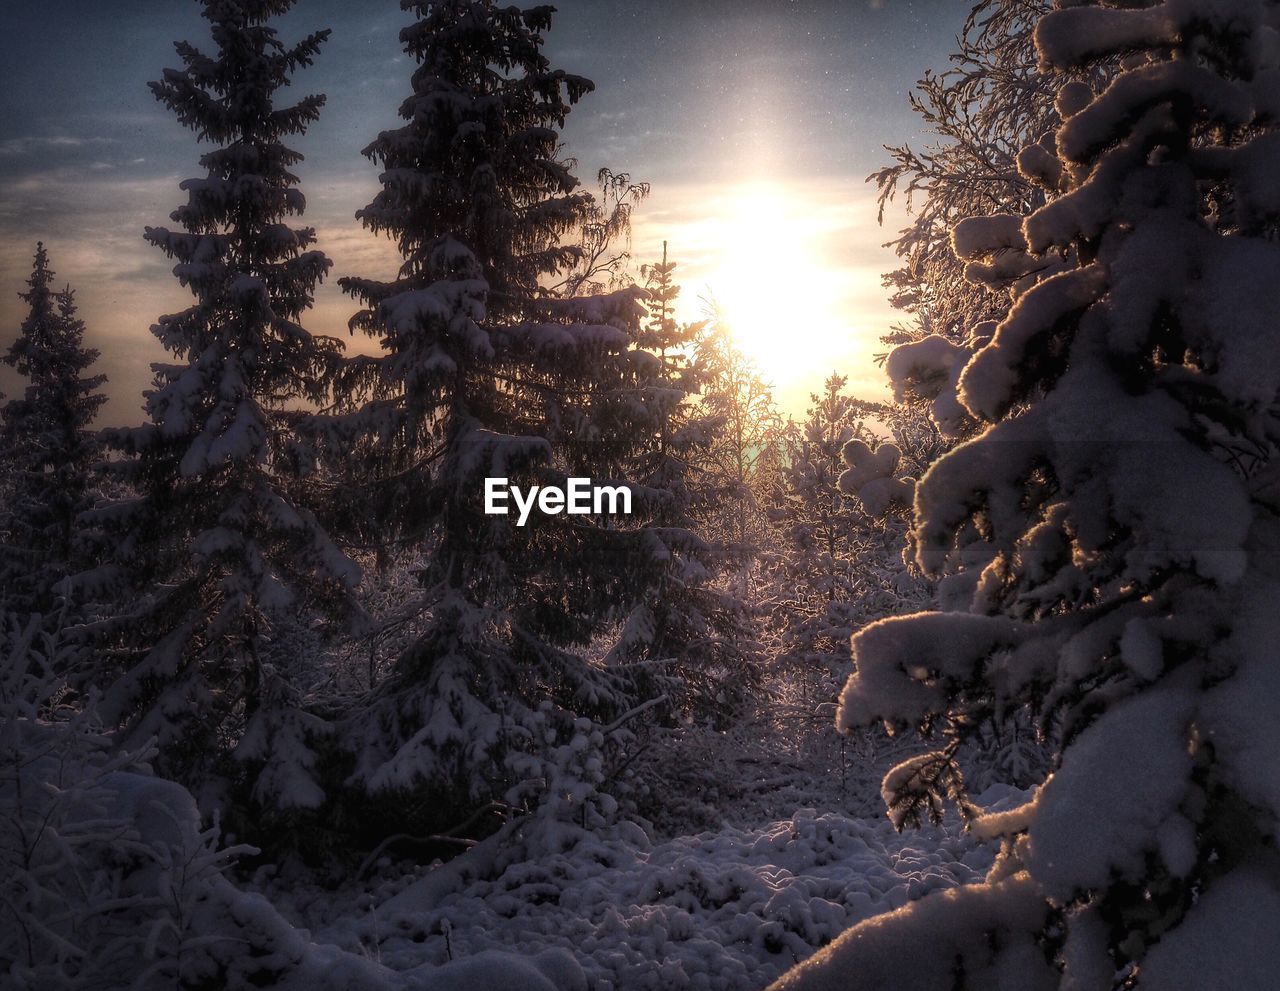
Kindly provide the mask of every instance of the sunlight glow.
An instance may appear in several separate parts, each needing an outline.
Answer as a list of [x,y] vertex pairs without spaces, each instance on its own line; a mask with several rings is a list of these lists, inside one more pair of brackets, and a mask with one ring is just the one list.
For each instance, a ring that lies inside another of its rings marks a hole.
[[892,265],[892,255],[880,249],[884,231],[874,223],[874,209],[863,198],[853,199],[848,188],[816,188],[782,182],[756,182],[721,188],[698,201],[698,214],[676,220],[669,233],[679,266],[677,276],[686,288],[681,300],[686,319],[705,318],[705,302],[713,302],[737,344],[758,364],[786,411],[802,415],[809,396],[833,370],[850,377],[850,387],[862,394],[882,393],[883,375],[871,361],[878,339],[894,318],[884,302],[879,275]]
[[738,345],[778,379],[789,379],[812,368],[815,351],[820,351],[848,325],[837,310],[840,299],[838,273],[824,267],[812,244],[822,234],[823,218],[803,209],[804,204],[775,189],[766,187],[749,191],[731,204],[731,214],[721,220],[721,261],[709,276],[709,287]]

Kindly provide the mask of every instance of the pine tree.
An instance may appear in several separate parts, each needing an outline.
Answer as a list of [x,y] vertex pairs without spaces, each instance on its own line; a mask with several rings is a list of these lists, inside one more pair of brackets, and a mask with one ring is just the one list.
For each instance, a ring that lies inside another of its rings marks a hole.
[[780,456],[779,436],[783,425],[771,387],[752,360],[733,342],[731,329],[713,308],[712,317],[697,338],[693,360],[700,379],[702,403],[714,433],[699,466],[714,479],[722,492],[721,507],[707,523],[714,534],[736,545],[745,564],[738,574],[739,595],[750,598],[752,565],[769,533],[765,512],[767,496],[775,485]]
[[7,488],[3,518],[4,541],[0,556],[0,602],[5,612],[52,614],[58,606],[57,583],[83,563],[76,519],[91,504],[91,462],[98,447],[88,429],[106,398],[98,392],[106,376],[85,374],[98,358],[98,351],[83,346],[84,324],[77,316],[71,287],[55,293],[46,248],[38,243],[27,291],[19,295],[31,308],[4,360],[29,380],[23,395],[8,402],[0,413],[0,434],[6,454]]
[[[1280,4],[1192,0],[1132,5],[1070,4],[1045,15],[1035,32],[1042,59],[1080,78],[1057,93],[1063,124],[1022,161],[1057,196],[1027,217],[971,220],[955,239],[967,258],[985,264],[1011,252],[1056,268],[1027,290],[958,379],[965,408],[990,423],[980,437],[938,460],[917,488],[914,547],[923,567],[967,580],[968,612],[925,613],[875,624],[854,639],[856,672],[843,693],[839,720],[846,728],[880,720],[933,727],[946,743],[890,772],[883,787],[897,823],[939,811],[948,795],[966,801],[953,750],[999,713],[1026,708],[1061,729],[1062,749],[1052,774],[1023,807],[977,819],[979,835],[1003,838],[1002,854],[986,882],[859,927],[786,988],[825,987],[831,974],[857,974],[867,987],[1173,988],[1262,987],[1273,983],[1277,957],[1266,936],[1280,901],[1274,856],[1280,809],[1275,773],[1275,569],[1280,319],[1278,77]],[[1123,69],[1099,92],[1088,84],[1099,64],[1123,58]],[[899,952],[914,948],[908,970]]]
[[673,309],[680,290],[674,279],[676,264],[667,257],[665,243],[662,262],[645,267],[647,319],[643,322],[635,345],[651,358],[642,364],[635,397],[644,411],[636,449],[621,473],[631,481],[648,538],[637,546],[647,561],[633,568],[638,580],[631,591],[632,603],[610,656],[614,661],[654,665],[667,673],[666,690],[690,717],[724,723],[759,682],[759,645],[749,604],[740,595],[733,579],[746,564],[743,546],[713,532],[707,521],[723,510],[727,491],[720,478],[705,469],[721,421],[700,402],[701,374],[693,358],[703,324],[678,322]]
[[869,441],[870,433],[855,419],[853,399],[843,391],[848,378],[833,373],[825,382],[823,394],[814,394],[803,425],[790,422],[783,436],[783,463],[770,512],[771,523],[781,531],[781,549],[772,574],[774,590],[768,606],[780,625],[776,667],[802,679],[806,686],[828,683],[834,697],[835,676],[845,673],[848,663],[848,640],[858,625],[858,617],[874,616],[878,604],[882,615],[891,611],[887,602],[871,602],[875,595],[860,573],[859,561],[870,549],[863,537],[872,524],[854,501],[841,494],[838,481],[844,469],[843,448],[857,436]]
[[399,128],[382,132],[364,153],[382,166],[381,191],[357,216],[369,230],[392,237],[405,259],[395,281],[346,278],[340,284],[365,305],[351,325],[381,340],[383,355],[352,361],[338,387],[348,409],[312,424],[329,459],[358,466],[366,529],[419,552],[418,632],[351,725],[352,784],[365,794],[389,796],[388,816],[411,817],[418,807],[433,825],[495,797],[521,804],[554,776],[541,761],[561,732],[576,737],[579,717],[611,718],[629,703],[625,675],[589,662],[584,651],[644,577],[625,573],[627,564],[643,565],[641,529],[611,516],[532,515],[526,524],[484,512],[485,478],[507,478],[512,485],[563,485],[568,476],[616,480],[636,447],[636,397],[645,358],[634,345],[642,309],[638,289],[568,297],[547,287],[580,289],[589,251],[580,233],[602,215],[560,152],[560,130],[571,107],[593,87],[588,80],[553,68],[541,50],[552,9],[503,7],[484,0],[405,3],[417,18],[400,36],[416,67]]
[[315,230],[286,222],[305,208],[292,168],[302,157],[283,143],[316,119],[325,99],[317,94],[281,108],[274,97],[295,71],[309,65],[329,33],[323,30],[287,46],[268,22],[292,7],[291,0],[202,0],[215,48],[210,55],[183,41],[175,46],[183,65],[150,85],[155,97],[200,138],[217,146],[199,159],[207,175],[181,183],[188,200],[170,216],[182,229],[146,228],[146,240],[175,261],[174,274],[196,297],[192,307],[160,318],[151,331],[174,356],[174,363],[155,366],[154,386],[146,395],[147,424],[105,433],[122,455],[112,466],[130,494],[94,511],[111,556],[104,568],[83,578],[107,597],[111,608],[98,628],[108,660],[98,675],[108,681],[102,715],[126,727],[128,740],[158,736],[162,770],[197,784],[212,771],[238,776],[224,760],[231,751],[247,771],[255,800],[284,807],[314,807],[322,801],[309,738],[323,728],[300,708],[298,687],[272,647],[274,637],[301,617],[344,617],[359,571],[335,546],[304,502],[291,428],[297,404],[323,399],[322,376],[340,345],[311,335],[299,324],[331,262],[313,245]]

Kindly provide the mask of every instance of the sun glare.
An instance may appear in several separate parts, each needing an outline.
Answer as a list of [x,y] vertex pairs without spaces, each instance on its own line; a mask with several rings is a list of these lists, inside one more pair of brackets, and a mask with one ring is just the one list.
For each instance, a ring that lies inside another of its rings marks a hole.
[[754,359],[788,405],[800,402],[833,370],[859,378],[870,361],[866,327],[858,327],[857,300],[863,293],[867,275],[852,270],[832,256],[841,242],[850,238],[849,218],[815,197],[797,195],[781,185],[762,184],[741,188],[718,198],[703,234],[707,248],[706,289],[739,347]]

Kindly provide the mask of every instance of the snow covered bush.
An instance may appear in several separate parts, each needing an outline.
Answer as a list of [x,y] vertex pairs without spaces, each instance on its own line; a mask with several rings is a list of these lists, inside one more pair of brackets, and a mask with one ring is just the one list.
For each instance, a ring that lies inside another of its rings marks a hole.
[[560,958],[552,984],[559,991],[695,991],[754,991],[831,940],[848,926],[932,892],[979,881],[992,860],[992,849],[976,843],[953,821],[922,836],[897,835],[889,823],[802,808],[778,820],[743,829],[722,823],[704,832],[655,844],[631,823],[575,834],[562,830],[563,844],[546,847],[546,833],[517,823],[442,866],[387,881],[362,899],[369,908],[358,916],[350,912],[350,893],[314,896],[321,906],[331,899],[339,917],[316,924],[317,935],[345,946],[373,946],[383,964],[402,972],[412,988],[421,974],[439,980],[442,991],[461,991],[448,980],[473,968],[481,974],[498,953],[522,955],[524,965],[507,955],[508,974],[473,986],[481,988],[544,988],[525,968]]
[[[1276,448],[1280,435],[1280,185],[1280,5],[1268,0],[1179,0],[1114,4],[1062,1],[1036,25],[1036,44],[1044,64],[1078,78],[1057,93],[1062,124],[1025,159],[1057,183],[1059,193],[1013,228],[1005,217],[970,223],[955,247],[990,265],[970,266],[970,277],[1005,279],[1019,257],[1045,264],[959,375],[959,400],[987,429],[936,462],[917,487],[913,544],[920,565],[951,578],[951,610],[890,619],[863,630],[852,642],[856,670],[842,694],[839,725],[915,725],[943,737],[942,749],[891,772],[884,789],[895,821],[911,821],[953,797],[968,807],[956,749],[986,722],[1025,708],[1062,733],[1054,772],[1022,807],[976,819],[979,835],[1003,838],[1002,855],[984,885],[948,893],[863,925],[777,985],[781,988],[1199,988],[1271,986],[1277,967],[1273,941],[1259,935],[1280,907],[1274,852],[1280,820],[1275,758],[1280,748],[1271,706],[1277,687],[1275,549],[1280,538]],[[1121,71],[1094,90],[1098,67],[1118,63]]]
[[45,631],[42,618],[2,614],[5,626],[0,632],[0,834],[0,904],[4,905],[0,930],[0,971],[19,988],[69,986],[126,962],[131,951],[128,926],[120,923],[122,879],[102,870],[113,856],[126,854],[126,844],[119,840],[127,825],[102,807],[112,775],[134,764],[133,754],[107,755],[108,740],[99,733],[87,713],[65,703],[66,687],[53,671],[59,664],[59,648],[53,635]]
[[218,826],[204,827],[192,795],[179,785],[153,776],[147,763],[153,752],[115,748],[97,718],[92,699],[77,695],[57,672],[69,667],[65,652],[78,650],[37,615],[21,623],[9,615],[0,634],[0,985],[20,991],[134,988],[140,991],[211,988],[240,991],[255,987],[377,989],[394,986],[385,971],[335,948],[313,946],[259,896],[240,892],[222,872],[238,855],[258,853],[252,846],[223,847]]

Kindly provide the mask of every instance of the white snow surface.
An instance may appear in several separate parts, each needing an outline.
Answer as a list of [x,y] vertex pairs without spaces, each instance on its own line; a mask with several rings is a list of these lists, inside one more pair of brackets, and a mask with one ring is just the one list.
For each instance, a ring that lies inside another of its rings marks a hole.
[[860,925],[805,964],[784,976],[770,991],[848,991],[852,988],[879,989],[892,987],[896,991],[937,991],[954,986],[957,971],[965,973],[968,987],[1004,991],[1050,991],[1059,987],[1056,974],[1047,963],[1033,936],[1045,922],[1046,906],[1025,873],[992,885],[981,885],[955,890]]
[[1280,953],[1275,936],[1275,921],[1280,909],[1280,897],[1272,880],[1263,869],[1244,868],[1224,878],[1200,898],[1179,928],[1176,938],[1161,940],[1152,950],[1141,969],[1143,987],[1164,991],[1203,991],[1274,987],[1280,962]]
[[[143,991],[166,984],[179,969],[188,980],[214,982],[230,991],[257,986],[313,991],[626,991],[701,989],[758,991],[859,923],[941,891],[984,880],[995,855],[951,818],[942,826],[897,834],[887,820],[803,809],[786,818],[750,829],[729,825],[655,844],[643,827],[627,821],[591,831],[549,817],[517,820],[447,864],[380,863],[375,877],[330,891],[294,872],[265,868],[249,883],[237,884],[222,873],[222,865],[252,848],[217,849],[186,788],[145,774],[117,772],[102,778],[102,802],[67,821],[99,816],[124,822],[145,862],[124,893],[135,907],[135,929],[152,932],[138,985]],[[142,896],[153,889],[180,909],[175,937],[151,946],[171,918]],[[977,799],[995,810],[1025,801],[1026,792],[997,785]]]
[[290,888],[277,881],[270,899],[298,925],[310,928],[310,938],[374,960],[397,974],[403,987],[425,991],[520,988],[532,991],[627,991],[697,989],[754,991],[773,981],[853,925],[937,891],[982,880],[994,860],[992,850],[964,834],[957,821],[899,835],[885,818],[868,820],[809,809],[755,829],[729,826],[652,845],[641,828],[627,822],[601,835],[561,824],[509,827],[455,861],[374,882],[362,892]]

